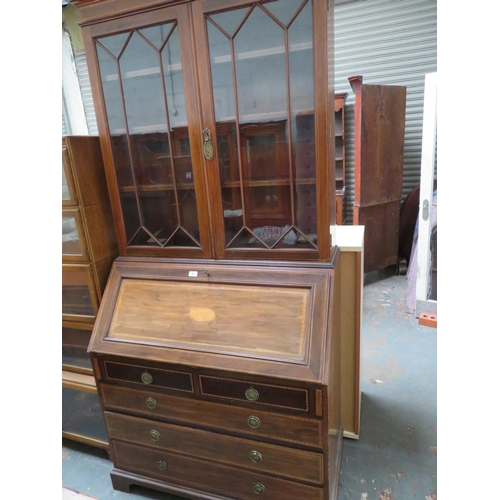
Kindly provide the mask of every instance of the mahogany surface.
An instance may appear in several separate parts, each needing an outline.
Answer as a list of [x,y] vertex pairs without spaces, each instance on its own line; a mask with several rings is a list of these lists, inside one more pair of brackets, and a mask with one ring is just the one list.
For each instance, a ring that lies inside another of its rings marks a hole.
[[354,183],[355,187],[353,213],[353,225],[365,225],[365,234],[364,271],[368,272],[397,264],[399,252],[399,225],[402,188],[406,98],[406,87],[402,86],[363,84],[363,76],[353,76],[348,79],[355,93],[354,156]]
[[197,500],[249,500],[253,498],[327,500],[336,499],[341,451],[340,402],[340,305],[339,274],[336,270],[339,249],[331,246],[330,225],[335,223],[335,166],[330,162],[335,146],[333,88],[328,86],[327,27],[334,22],[326,0],[263,2],[239,0],[154,1],[146,0],[75,1],[79,12],[120,256],[114,263],[95,322],[89,349],[110,440],[113,487],[126,492],[133,483]]
[[[206,263],[201,268],[190,262],[131,262],[121,258],[114,265],[88,349],[94,361],[97,385],[110,437],[110,451],[116,470],[133,483],[163,488],[189,488],[194,498],[253,498],[253,488],[264,486],[267,497],[277,500],[295,495],[328,500],[336,496],[341,433],[340,422],[338,306],[340,295],[333,290],[339,276],[335,272],[335,261],[328,267],[272,266]],[[151,285],[160,291],[153,296],[140,294]],[[155,464],[158,459],[169,465],[159,471]],[[193,470],[202,470],[196,481],[192,482]],[[229,474],[231,478],[222,487],[221,480]],[[259,458],[254,463],[248,455],[252,452]],[[157,437],[174,433],[177,439]],[[254,302],[251,309],[243,307],[249,300]],[[140,306],[134,314],[134,297]],[[256,289],[265,300],[257,301]],[[136,292],[127,297],[130,285]],[[231,332],[239,326],[240,335]],[[296,307],[293,297],[303,306]],[[172,289],[179,300],[173,300]]]

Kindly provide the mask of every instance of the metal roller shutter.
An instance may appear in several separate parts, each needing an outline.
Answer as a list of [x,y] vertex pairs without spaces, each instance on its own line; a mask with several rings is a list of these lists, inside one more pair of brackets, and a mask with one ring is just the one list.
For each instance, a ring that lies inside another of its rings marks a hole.
[[94,107],[91,90],[88,69],[86,61],[85,52],[81,51],[74,55],[75,63],[78,75],[82,97],[85,114],[89,132],[89,135],[98,135],[98,131]]
[[354,94],[348,81],[348,76],[363,75],[363,83],[370,84],[405,85],[407,89],[403,184],[403,199],[420,180],[423,104],[425,74],[437,71],[437,0],[360,0],[356,1],[334,3],[334,77],[336,93],[349,92],[346,104],[346,198],[347,223],[352,223],[352,207],[354,200],[354,167],[353,163],[354,151]]

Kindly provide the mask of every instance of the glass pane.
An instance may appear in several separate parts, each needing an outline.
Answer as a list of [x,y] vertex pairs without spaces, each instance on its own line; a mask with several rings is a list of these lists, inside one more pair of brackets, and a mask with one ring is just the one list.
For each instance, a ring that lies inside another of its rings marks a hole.
[[111,143],[117,182],[119,190],[127,240],[130,240],[140,227],[140,216],[134,188],[134,176],[130,160],[130,154],[126,130],[120,82],[118,76],[118,62],[105,50],[97,43],[97,51],[108,124],[111,135]]
[[210,17],[229,37],[232,37],[242,22],[245,16],[249,10],[249,8],[245,8],[216,14],[212,14]]
[[62,313],[72,315],[95,316],[94,307],[89,286],[89,276],[87,267],[77,267],[63,266],[62,275]]
[[66,432],[105,442],[108,442],[104,419],[100,404],[98,395],[73,389],[62,387],[62,430]]
[[144,38],[145,38],[151,43],[159,50],[161,49],[165,41],[171,33],[173,27],[174,27],[173,23],[165,24],[142,29],[138,30]]
[[311,246],[307,239],[313,243],[317,241],[316,189],[315,185],[316,173],[315,142],[314,91],[312,40],[312,11],[311,2],[308,2],[295,19],[288,30],[288,38],[290,50],[289,56],[290,86],[290,100],[292,131],[293,168],[295,173],[294,180],[294,194],[295,224],[297,229],[298,243],[307,246]]
[[68,183],[64,166],[64,160],[63,158],[62,171],[62,200],[69,200],[71,199],[70,194]]
[[163,75],[167,96],[168,113],[171,129],[179,126],[186,127],[188,123],[184,88],[184,84],[180,51],[180,45],[178,31],[176,27],[161,53],[163,68]]
[[111,54],[113,57],[117,58],[122,50],[129,36],[129,33],[122,33],[120,34],[109,36],[99,38],[99,43],[103,45]]
[[102,39],[115,58],[98,45],[98,54],[108,119],[114,139],[113,150],[128,244],[160,246],[175,245],[200,246],[196,202],[194,194],[194,177],[187,125],[187,111],[177,24],[171,23],[131,31],[126,35],[116,35],[116,42],[109,37]]
[[74,328],[62,327],[62,364],[68,366],[72,366],[76,368],[83,368],[92,369],[90,358],[87,352],[88,345],[90,340],[91,331],[81,330]]
[[[231,45],[230,41],[218,28],[214,27],[212,23],[207,22],[207,26],[210,51],[210,57],[212,80],[212,88],[213,92],[215,113],[217,124],[230,120],[234,121],[235,117],[234,92],[231,53]],[[237,15],[239,11],[231,11],[231,14]]]
[[62,218],[62,255],[76,255],[82,256],[84,253],[76,220],[76,216],[68,215],[64,215]]
[[265,122],[271,120],[285,118],[287,113],[286,68],[284,37],[284,30],[260,8],[255,8],[250,15],[234,39],[234,45],[236,64],[236,75],[238,96],[239,118],[240,124],[255,122]]
[[289,24],[293,17],[300,7],[303,4],[304,0],[276,0],[278,1],[268,2],[264,4],[265,9],[272,13],[278,20],[286,26]]
[[129,134],[136,134],[154,132],[167,132],[167,127],[162,85],[161,79],[159,54],[139,33],[135,32],[130,39],[119,60]]

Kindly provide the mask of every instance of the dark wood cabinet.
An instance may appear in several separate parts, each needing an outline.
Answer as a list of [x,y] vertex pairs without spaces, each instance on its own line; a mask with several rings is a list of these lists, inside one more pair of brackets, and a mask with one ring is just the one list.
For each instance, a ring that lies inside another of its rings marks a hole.
[[137,484],[196,499],[251,499],[264,492],[269,499],[301,498],[336,499],[341,442],[340,409],[340,339],[337,323],[340,317],[339,274],[329,266],[295,267],[237,263],[219,264],[205,261],[133,262],[118,258],[114,265],[89,348],[91,354],[110,441],[109,451],[115,467],[111,473],[114,488],[125,491]]
[[402,86],[363,84],[363,76],[353,76],[348,79],[355,94],[354,181],[353,225],[365,225],[364,271],[368,272],[398,264],[399,246],[399,227],[402,189],[406,99],[406,87]]
[[334,91],[327,84],[327,26],[334,18],[326,0],[237,0],[149,1],[76,1],[81,21],[120,256],[114,263],[94,327],[89,349],[110,442],[113,487],[127,492],[133,483],[193,499],[208,500],[267,498],[273,500],[295,498],[333,500],[337,494],[342,438],[340,419],[340,274],[335,267],[340,250],[331,245],[330,225],[335,224],[335,133]]
[[99,138],[90,136],[63,136],[62,141],[62,340],[63,436],[103,447],[107,446],[104,422],[99,412],[99,403],[90,358],[87,351],[94,323],[113,261],[118,256],[118,248],[114,229],[104,171]]

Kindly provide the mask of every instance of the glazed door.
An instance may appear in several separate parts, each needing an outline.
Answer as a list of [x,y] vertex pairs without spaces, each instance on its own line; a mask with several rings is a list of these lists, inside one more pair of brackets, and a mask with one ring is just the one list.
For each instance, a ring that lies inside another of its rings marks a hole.
[[209,181],[217,258],[261,258],[295,260],[327,260],[329,255],[329,234],[319,234],[319,227],[328,229],[328,189],[327,182],[317,185],[317,178],[327,179],[326,108],[326,57],[324,51],[315,51],[315,46],[321,47],[326,26],[325,2],[312,0],[277,0],[270,2],[251,2],[247,0],[203,1],[192,3],[198,61],[205,141],[209,151],[213,148],[213,159],[206,155],[206,169]]
[[174,257],[209,257],[213,256],[201,149],[203,144],[197,97],[195,66],[188,6],[183,4],[84,27],[87,54],[94,54],[89,59],[89,66],[93,75],[93,91],[115,220],[122,255]]

